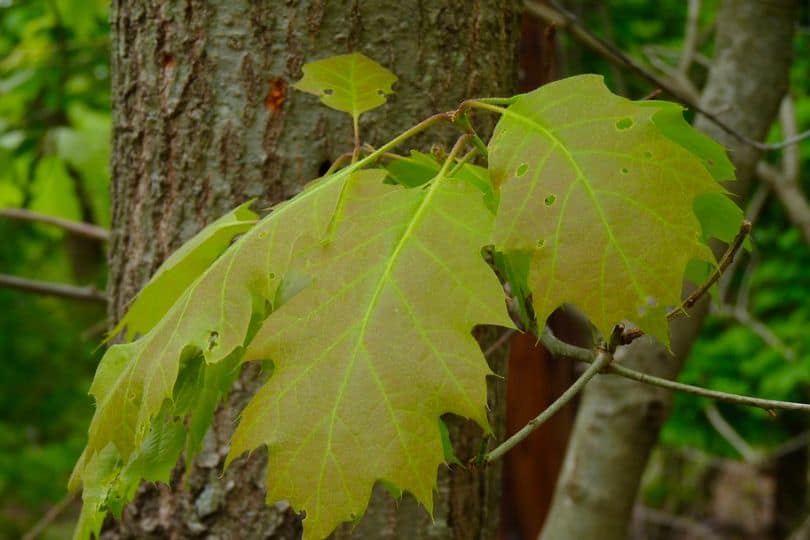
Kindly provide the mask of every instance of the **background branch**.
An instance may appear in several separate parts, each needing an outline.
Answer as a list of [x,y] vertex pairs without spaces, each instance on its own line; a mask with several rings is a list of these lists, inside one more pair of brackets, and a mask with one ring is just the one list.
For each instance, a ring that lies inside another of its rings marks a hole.
[[0,274],[0,287],[5,288],[16,289],[37,294],[66,298],[83,301],[88,301],[106,303],[107,299],[105,294],[91,286],[84,287],[26,279],[4,274]]
[[577,39],[590,48],[610,61],[618,63],[628,68],[655,86],[660,88],[705,117],[724,131],[742,143],[760,150],[778,150],[810,138],[810,131],[803,132],[793,137],[789,137],[778,143],[770,144],[754,140],[737,131],[724,122],[715,114],[706,110],[695,100],[689,96],[689,91],[676,81],[665,80],[650,71],[637,61],[630,57],[615,45],[597,36],[579,22],[577,17],[551,0],[543,5],[533,0],[527,0],[525,4],[527,10],[531,13],[556,26],[567,30]]
[[0,210],[0,217],[10,219],[48,224],[61,228],[71,233],[101,241],[105,241],[109,240],[109,231],[101,227],[91,224],[69,220],[32,211],[26,209],[10,208]]

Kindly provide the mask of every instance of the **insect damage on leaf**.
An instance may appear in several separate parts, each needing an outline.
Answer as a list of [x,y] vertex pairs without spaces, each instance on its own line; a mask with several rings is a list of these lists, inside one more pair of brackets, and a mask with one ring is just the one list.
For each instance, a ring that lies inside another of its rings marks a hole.
[[[667,309],[678,304],[685,270],[691,260],[715,261],[702,237],[701,224],[694,211],[696,197],[709,193],[725,193],[715,178],[731,174],[722,148],[684,123],[675,105],[656,102],[636,103],[610,93],[599,76],[587,75],[561,80],[521,96],[505,110],[489,144],[490,168],[494,183],[502,188],[494,236],[495,249],[505,252],[525,251],[531,258],[528,280],[537,319],[542,323],[552,311],[564,303],[576,304],[607,337],[615,324],[628,319],[668,345]],[[711,167],[702,156],[714,156]]]
[[[721,147],[686,124],[677,105],[659,102],[632,102],[609,93],[599,77],[583,76],[560,81],[516,98],[504,113],[489,144],[489,169],[468,163],[451,168],[418,151],[392,161],[387,168],[365,169],[383,154],[383,149],[313,183],[258,222],[246,203],[212,224],[170,257],[138,296],[120,326],[133,341],[109,348],[90,387],[97,406],[89,431],[89,441],[71,480],[72,490],[82,486],[84,503],[76,538],[97,534],[107,511],[119,512],[142,478],[165,482],[174,461],[197,450],[217,403],[225,396],[243,361],[269,360],[273,374],[244,409],[227,461],[266,444],[268,450],[267,499],[285,500],[306,513],[304,537],[325,538],[340,522],[360,519],[376,481],[396,495],[409,490],[430,512],[438,465],[454,458],[440,417],[448,412],[471,418],[486,429],[486,376],[491,372],[470,330],[481,323],[511,327],[500,282],[480,253],[494,242],[493,262],[518,300],[521,320],[529,327],[531,298],[539,321],[564,302],[576,303],[606,335],[615,323],[628,318],[666,343],[665,309],[678,303],[685,268],[690,261],[714,261],[705,243],[709,236],[726,237],[740,214],[731,207],[718,181],[730,179],[734,172]],[[354,53],[307,64],[296,88],[319,96],[325,105],[351,114],[356,128],[359,115],[383,104],[397,77],[365,56]],[[266,104],[271,110],[282,105],[285,89],[272,83]]]
[[299,90],[319,96],[322,103],[334,109],[351,114],[355,122],[362,113],[383,105],[386,101],[386,96],[393,92],[392,85],[398,80],[394,74],[377,63],[360,53],[354,53],[331,57],[326,59],[305,64],[303,68],[304,77],[293,86]]

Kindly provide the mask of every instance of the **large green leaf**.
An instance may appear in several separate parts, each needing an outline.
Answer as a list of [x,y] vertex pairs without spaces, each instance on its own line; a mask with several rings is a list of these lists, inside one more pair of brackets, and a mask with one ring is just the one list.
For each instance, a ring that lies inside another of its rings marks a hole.
[[[272,306],[294,255],[319,246],[344,184],[353,169],[346,169],[318,182],[294,199],[279,206],[267,217],[242,236],[183,292],[167,312],[145,335],[133,342],[112,346],[103,357],[90,390],[96,401],[96,411],[91,423],[86,451],[87,461],[112,442],[124,460],[140,445],[149,431],[151,420],[159,411],[164,400],[172,395],[181,361],[185,357],[201,352],[208,365],[220,362],[243,346],[253,319],[264,316],[267,303]],[[193,255],[194,250],[187,250],[185,255]]]
[[303,68],[304,77],[293,86],[298,89],[319,96],[322,103],[334,109],[351,114],[356,124],[360,114],[383,105],[386,101],[385,96],[393,92],[392,87],[397,78],[394,74],[367,57],[359,53],[351,53],[305,64]]
[[304,538],[325,538],[340,522],[358,519],[365,510],[374,482],[380,479],[412,493],[430,511],[438,464],[445,460],[438,418],[448,412],[471,418],[487,429],[485,378],[491,372],[470,330],[477,324],[510,325],[500,284],[480,254],[492,231],[493,215],[486,207],[480,190],[469,183],[439,175],[423,188],[408,189],[383,183],[384,170],[358,172],[348,185],[342,212],[333,241],[307,263],[314,282],[269,316],[246,352],[245,359],[270,359],[274,364],[274,374],[248,405],[232,441],[230,459],[265,444],[269,450],[267,501],[289,500],[296,509],[306,511]]
[[248,208],[254,201],[250,201],[233,210],[204,228],[165,260],[150,280],[141,290],[131,304],[126,314],[110,334],[115,336],[121,329],[126,328],[126,338],[131,339],[137,335],[145,334],[162,318],[193,281],[207,269],[227,248],[235,236],[245,232],[255,224],[258,216]]
[[531,255],[529,278],[537,320],[543,321],[559,305],[572,302],[585,312],[605,336],[622,320],[631,320],[663,342],[668,344],[667,308],[678,304],[685,269],[690,259],[713,261],[713,255],[701,238],[701,227],[693,207],[697,195],[724,191],[715,178],[729,175],[724,161],[712,162],[718,172],[710,174],[706,156],[722,156],[722,148],[692,130],[692,136],[672,118],[673,110],[668,104],[635,103],[610,93],[599,76],[585,75],[562,80],[519,97],[504,113],[489,144],[491,174],[495,183],[502,186],[494,237],[497,250],[522,251]]
[[74,535],[77,540],[88,538],[92,532],[96,537],[108,511],[119,517],[125,504],[133,498],[142,478],[150,481],[168,483],[172,472],[185,449],[186,462],[190,461],[201,445],[204,434],[221,399],[226,395],[239,372],[237,358],[233,354],[229,360],[210,365],[205,364],[200,356],[192,358],[182,367],[171,399],[164,400],[160,411],[150,423],[149,431],[138,449],[125,461],[112,442],[90,458],[90,462],[85,467],[86,451],[81,457],[70,483],[70,490],[83,486],[83,507]]

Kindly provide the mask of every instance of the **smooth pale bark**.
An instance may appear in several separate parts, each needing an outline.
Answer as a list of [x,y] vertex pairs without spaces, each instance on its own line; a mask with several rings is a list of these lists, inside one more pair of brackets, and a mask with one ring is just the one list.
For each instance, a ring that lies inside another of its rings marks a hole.
[[[266,0],[131,2],[116,0],[112,12],[113,128],[113,225],[110,261],[111,312],[115,321],[122,316],[128,302],[164,258],[201,227],[234,206],[256,196],[259,209],[292,196],[353,144],[349,117],[321,106],[316,98],[291,90],[304,62],[358,49],[395,71],[400,77],[388,105],[363,117],[361,123],[363,140],[376,146],[434,112],[451,109],[466,97],[512,95],[515,85],[519,3],[515,0],[448,1],[320,1],[282,2]],[[108,523],[104,538],[297,538],[301,522],[285,504],[265,507],[263,491],[265,460],[261,451],[236,463],[222,476],[222,463],[238,412],[256,386],[256,370],[247,370],[227,403],[217,414],[203,451],[190,468],[179,466],[171,486],[143,486],[119,523]],[[353,536],[365,538],[490,538],[496,525],[500,482],[497,466],[485,471],[441,469],[434,521],[408,497],[397,507],[387,495],[376,493],[370,509]],[[477,454],[481,434],[466,422],[451,421],[461,458]],[[500,429],[503,383],[493,380],[492,423]],[[342,539],[350,535],[349,527],[335,534]],[[436,131],[450,144],[447,129]],[[425,147],[425,137],[414,143]]]
[[[584,394],[560,480],[557,485],[552,508],[540,538],[544,540],[565,540],[576,538],[623,539],[627,537],[628,527],[641,476],[660,429],[671,408],[672,396],[667,391],[611,376],[603,376],[592,382]],[[732,128],[752,139],[762,140],[777,113],[780,102],[788,87],[788,77],[798,0],[776,0],[765,2],[746,0],[724,0],[718,17],[716,53],[701,99],[702,106],[717,115]],[[623,365],[664,377],[675,378],[699,330],[707,308],[705,301],[690,311],[690,317],[671,324],[674,356],[650,338],[640,339],[616,357]],[[696,126],[726,146],[737,169],[738,182],[728,186],[738,194],[744,194],[751,182],[760,153],[727,133],[705,118],[697,118]]]

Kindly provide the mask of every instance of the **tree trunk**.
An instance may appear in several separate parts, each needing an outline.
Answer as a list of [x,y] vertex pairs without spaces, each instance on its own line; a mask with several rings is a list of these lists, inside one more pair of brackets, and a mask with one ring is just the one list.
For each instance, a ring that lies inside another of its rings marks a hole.
[[[659,431],[671,408],[672,395],[660,389],[611,376],[603,376],[592,381],[585,392],[549,517],[541,535],[544,540],[579,538],[625,539],[641,476]],[[716,53],[701,100],[702,107],[714,113],[737,132],[756,140],[762,140],[776,115],[781,100],[787,89],[794,27],[797,19],[798,0],[777,0],[766,2],[753,2],[749,0],[724,0],[718,18]],[[690,312],[690,317],[672,324],[673,355],[649,337],[638,340],[616,358],[624,365],[663,377],[675,378],[698,332],[708,304],[704,301]],[[753,176],[760,152],[730,135],[705,118],[698,118],[696,126],[726,146],[736,167],[738,182],[727,186],[740,196],[745,193]]]
[[[515,85],[518,0],[481,0],[469,2],[403,0],[399,2],[314,0],[295,2],[236,0],[209,2],[204,0],[127,2],[115,0],[112,12],[113,123],[113,232],[110,257],[111,312],[114,320],[121,318],[129,300],[168,254],[213,218],[254,196],[260,209],[294,195],[352,145],[351,124],[345,115],[324,108],[311,96],[293,91],[290,85],[301,76],[302,63],[358,49],[398,74],[397,92],[382,109],[367,114],[361,122],[363,140],[376,146],[434,112],[451,109],[468,96],[511,95]],[[255,372],[249,367],[227,402],[217,414],[202,451],[188,471],[180,464],[170,486],[142,486],[136,500],[125,509],[121,523],[107,523],[104,538],[295,538],[301,533],[298,519],[283,502],[266,508],[263,493],[264,460],[260,451],[221,474],[222,463],[237,414],[254,389]],[[376,491],[369,510],[356,531],[363,538],[490,538],[497,517],[498,469],[485,471],[441,470],[434,522],[408,498],[398,505]],[[478,432],[467,424],[452,421],[459,456],[474,456],[481,441]],[[494,425],[501,426],[502,381],[491,397]],[[335,536],[348,537],[350,529],[342,529]]]

